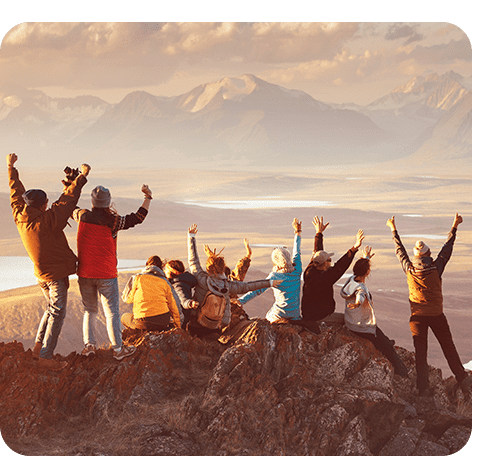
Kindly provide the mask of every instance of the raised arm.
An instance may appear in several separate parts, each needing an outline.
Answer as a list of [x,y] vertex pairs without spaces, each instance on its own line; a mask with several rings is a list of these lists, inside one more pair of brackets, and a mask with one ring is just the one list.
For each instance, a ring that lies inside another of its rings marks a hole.
[[295,234],[294,238],[293,253],[292,261],[295,265],[295,270],[302,272],[301,247],[301,242],[302,222],[295,218],[293,219],[292,225],[294,229],[294,234]]
[[192,224],[189,228],[188,233],[188,259],[190,271],[194,274],[198,273],[202,271],[197,250],[196,241],[196,236],[198,229],[196,224]]
[[14,153],[9,153],[6,157],[8,172],[10,192],[10,200],[13,214],[14,218],[22,211],[25,205],[24,198],[23,200],[22,196],[25,191],[25,189],[19,178],[19,174],[17,170],[14,165],[18,161],[18,156]]
[[393,216],[387,221],[386,225],[391,229],[394,242],[396,249],[396,255],[400,262],[404,272],[408,271],[412,265],[412,263],[402,242],[398,233],[396,226],[395,220],[395,216]]

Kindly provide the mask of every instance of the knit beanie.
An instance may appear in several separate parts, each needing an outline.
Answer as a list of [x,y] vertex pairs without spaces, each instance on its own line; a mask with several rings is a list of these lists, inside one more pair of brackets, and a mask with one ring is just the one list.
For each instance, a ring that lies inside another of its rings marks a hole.
[[294,271],[294,266],[292,262],[292,258],[291,254],[287,248],[283,247],[278,247],[273,250],[271,257],[272,261],[274,265],[273,270],[279,272],[284,272],[289,273]]
[[414,255],[419,257],[425,254],[430,251],[429,247],[422,241],[417,241],[413,249]]
[[37,208],[41,207],[47,200],[47,195],[43,190],[37,189],[31,189],[24,192],[22,196],[26,205]]
[[111,202],[111,196],[110,191],[106,188],[99,185],[92,190],[91,197],[93,207],[98,208],[106,208],[110,206]]
[[330,258],[335,254],[333,252],[329,253],[325,251],[321,250],[313,254],[312,261],[316,264],[321,265],[319,264],[323,264]]

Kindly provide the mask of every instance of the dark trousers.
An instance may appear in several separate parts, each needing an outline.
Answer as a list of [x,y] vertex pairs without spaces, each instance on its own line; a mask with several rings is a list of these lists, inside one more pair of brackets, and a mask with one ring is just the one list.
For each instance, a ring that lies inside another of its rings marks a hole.
[[392,343],[388,337],[383,333],[379,327],[376,327],[376,335],[371,333],[362,333],[354,332],[358,335],[367,339],[371,341],[377,350],[378,350],[385,355],[387,359],[391,362],[394,368],[394,373],[402,376],[407,377],[408,371],[406,367],[398,355]]
[[417,385],[418,391],[429,388],[427,355],[428,349],[428,328],[431,328],[442,349],[444,355],[452,372],[453,372],[458,382],[461,382],[468,376],[462,364],[454,343],[447,320],[444,314],[436,316],[424,316],[412,315],[410,319],[410,326],[415,350],[417,377]]

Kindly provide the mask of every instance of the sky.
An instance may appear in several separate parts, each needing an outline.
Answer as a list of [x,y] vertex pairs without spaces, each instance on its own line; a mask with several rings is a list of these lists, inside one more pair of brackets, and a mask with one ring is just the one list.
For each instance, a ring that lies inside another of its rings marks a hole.
[[133,90],[144,90],[154,95],[169,96],[184,94],[199,85],[219,80],[226,76],[234,77],[249,73],[267,81],[291,89],[299,89],[324,102],[366,105],[417,76],[426,76],[432,73],[442,74],[451,70],[466,77],[472,76],[472,56],[471,37],[460,27],[450,22],[292,22],[288,21],[224,22],[63,22],[5,22],[0,51],[0,82],[14,82],[24,87],[40,89],[52,97],[72,97],[85,94],[96,95],[111,103],[117,103]]

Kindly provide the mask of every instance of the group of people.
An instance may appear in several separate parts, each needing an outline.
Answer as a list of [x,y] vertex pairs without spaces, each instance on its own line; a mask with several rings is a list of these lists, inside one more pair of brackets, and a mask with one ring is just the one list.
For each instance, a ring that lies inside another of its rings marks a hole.
[[[148,213],[153,194],[147,185],[143,185],[144,201],[136,212],[121,217],[113,208],[110,191],[101,185],[91,191],[92,209],[80,209],[77,204],[91,168],[86,163],[66,177],[62,194],[49,209],[47,194],[41,189],[25,190],[15,166],[17,155],[13,152],[7,158],[13,216],[25,248],[34,265],[35,275],[47,301],[47,307],[39,326],[33,351],[34,357],[46,368],[60,370],[65,363],[54,360],[53,355],[65,317],[70,275],[77,273],[83,308],[83,355],[90,355],[96,352],[95,325],[100,297],[106,321],[107,331],[115,358],[120,360],[133,354],[137,348],[122,343],[121,325],[130,330],[159,331],[182,327],[195,336],[216,338],[239,322],[249,319],[242,306],[271,287],[275,301],[265,316],[268,321],[300,324],[312,332],[320,333],[319,322],[334,321],[335,307],[334,286],[350,267],[365,237],[362,230],[357,231],[355,243],[339,260],[332,264],[333,253],[324,250],[323,233],[329,225],[316,215],[312,222],[315,228],[314,251],[304,272],[301,257],[302,222],[297,219],[293,219],[294,240],[292,253],[287,247],[276,247],[271,254],[273,267],[267,278],[248,282],[244,281],[251,259],[251,247],[245,238],[246,253],[232,272],[221,253],[204,246],[207,259],[204,270],[201,265],[196,244],[197,224],[190,226],[187,236],[188,270],[180,259],[166,261],[155,255],[149,258],[143,271],[130,277],[121,297],[119,293],[116,250],[118,232],[142,224]],[[471,389],[471,378],[465,370],[457,353],[443,309],[441,278],[445,267],[451,256],[458,226],[463,218],[456,214],[449,236],[435,260],[426,244],[419,240],[414,247],[414,259],[410,259],[397,231],[394,216],[386,222],[392,232],[397,256],[407,277],[411,310],[410,324],[416,356],[417,387],[421,396],[429,393],[427,354],[428,328],[432,329],[457,380],[464,390]],[[344,325],[360,337],[370,340],[392,364],[396,374],[407,377],[407,370],[395,349],[394,344],[377,325],[372,296],[366,285],[371,269],[372,248],[367,246],[339,293],[345,302]],[[77,242],[77,256],[70,248],[63,230],[71,217],[78,223]],[[132,313],[119,314],[119,298],[133,305]]]

